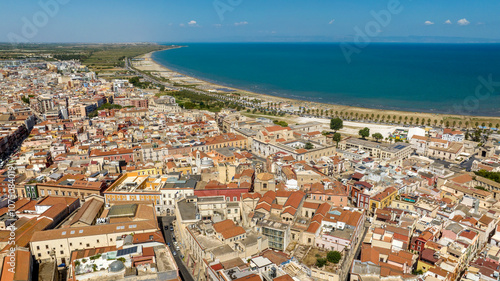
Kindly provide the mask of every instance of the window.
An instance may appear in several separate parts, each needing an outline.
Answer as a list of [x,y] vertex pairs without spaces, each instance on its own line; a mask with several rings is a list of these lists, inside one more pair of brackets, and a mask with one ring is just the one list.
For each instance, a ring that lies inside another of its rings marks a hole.
[[99,239],[97,239],[96,242],[99,243]]
[[228,212],[229,215],[231,213],[231,209],[228,209],[227,213]]
[[45,245],[46,249],[49,249],[48,245]]
[[68,244],[71,246],[69,247],[72,247],[72,243]]
[[38,245],[36,248],[38,249],[36,250],[40,250],[40,247]]
[[233,201],[237,201],[237,197],[235,197],[237,196],[233,197]]
[[267,183],[263,183],[263,189],[267,189]]
[[86,245],[87,248],[91,246],[90,245],[88,242]]
[[60,254],[63,255],[64,253],[64,251],[60,251]]
[[41,253],[38,253],[37,256],[40,257],[41,257]]

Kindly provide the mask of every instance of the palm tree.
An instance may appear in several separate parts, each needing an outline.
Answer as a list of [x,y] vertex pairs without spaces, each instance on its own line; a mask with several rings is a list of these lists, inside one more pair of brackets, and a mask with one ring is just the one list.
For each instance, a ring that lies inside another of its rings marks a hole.
[[459,121],[459,127],[462,127],[462,121]]
[[469,121],[466,121],[465,124],[465,125],[467,129],[469,125]]
[[413,122],[414,118],[412,116],[410,119],[410,123],[413,124]]

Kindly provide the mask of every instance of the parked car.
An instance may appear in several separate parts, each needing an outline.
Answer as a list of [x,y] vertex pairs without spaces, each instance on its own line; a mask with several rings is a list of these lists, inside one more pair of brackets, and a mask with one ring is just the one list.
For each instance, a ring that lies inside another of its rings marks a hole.
[[178,254],[174,251],[172,251],[173,256],[176,256]]
[[172,224],[170,227],[170,231],[173,231],[174,230]]

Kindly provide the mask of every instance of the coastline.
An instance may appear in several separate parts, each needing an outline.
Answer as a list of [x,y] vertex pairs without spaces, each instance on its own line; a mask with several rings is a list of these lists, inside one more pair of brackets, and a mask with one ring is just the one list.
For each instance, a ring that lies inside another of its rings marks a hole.
[[[176,75],[181,75],[187,80],[197,81],[201,83],[193,83],[193,85],[200,84],[204,87],[211,88],[221,88],[230,89],[249,97],[271,102],[282,102],[287,103],[293,106],[302,106],[311,109],[326,110],[330,110],[346,113],[354,112],[358,114],[381,115],[401,116],[405,117],[422,120],[422,118],[432,120],[432,125],[434,120],[438,120],[438,126],[440,120],[453,122],[456,121],[458,127],[458,122],[462,121],[462,128],[465,128],[465,122],[469,121],[469,127],[473,127],[477,121],[480,124],[484,122],[488,127],[488,123],[492,123],[493,127],[500,122],[500,117],[491,116],[463,115],[422,112],[402,111],[404,110],[368,108],[344,105],[325,103],[314,101],[309,101],[284,97],[276,96],[254,92],[233,87],[222,85],[207,81],[202,78],[193,77],[167,67],[158,62],[153,59],[153,54],[160,51],[155,51],[137,57],[142,58],[150,64],[146,66],[135,66],[138,70],[157,72],[167,72]],[[185,46],[178,46],[175,48],[181,48]]]

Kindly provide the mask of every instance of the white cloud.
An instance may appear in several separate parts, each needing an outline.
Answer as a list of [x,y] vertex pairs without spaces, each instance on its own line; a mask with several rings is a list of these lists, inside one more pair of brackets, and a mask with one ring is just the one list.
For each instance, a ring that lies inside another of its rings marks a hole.
[[431,21],[425,21],[424,24],[427,25],[432,25],[435,23]]
[[184,27],[186,25],[182,23],[178,25],[181,27]]
[[193,26],[197,25],[197,22],[193,20],[192,20],[188,22],[188,25]]
[[329,23],[329,24],[333,24],[335,21],[335,19],[332,19]]
[[470,23],[469,21],[464,18],[459,20],[458,19],[457,23],[462,26],[469,25]]
[[449,19],[445,21],[444,24],[452,24],[452,23]]
[[246,21],[241,21],[243,22],[237,22],[233,24],[236,26],[246,25],[249,23]]
[[223,27],[222,26],[222,24],[214,24],[213,26],[217,28]]

